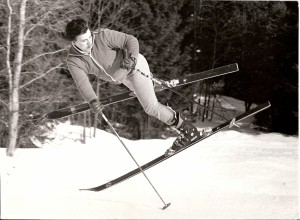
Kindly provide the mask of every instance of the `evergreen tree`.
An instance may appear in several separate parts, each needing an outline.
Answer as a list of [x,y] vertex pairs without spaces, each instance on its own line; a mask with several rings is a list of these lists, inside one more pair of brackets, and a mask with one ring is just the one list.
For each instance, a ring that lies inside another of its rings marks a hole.
[[[268,117],[270,110],[258,115],[257,123],[269,128],[271,130],[292,134],[298,132],[297,123],[298,118],[297,109],[298,71],[297,67],[298,53],[297,41],[298,35],[298,13],[297,2],[252,1],[248,2],[240,1],[231,2],[213,1],[200,1],[196,20],[195,30],[198,34],[194,34],[195,46],[199,51],[194,59],[196,62],[196,69],[204,65],[213,65],[237,62],[240,69],[239,73],[225,78],[224,94],[226,94],[245,101],[245,110],[249,110],[253,103],[260,103],[270,100],[272,104],[272,117]],[[287,123],[280,123],[280,121],[286,121],[286,115],[289,118]],[[289,104],[283,104],[285,100],[289,100]]]

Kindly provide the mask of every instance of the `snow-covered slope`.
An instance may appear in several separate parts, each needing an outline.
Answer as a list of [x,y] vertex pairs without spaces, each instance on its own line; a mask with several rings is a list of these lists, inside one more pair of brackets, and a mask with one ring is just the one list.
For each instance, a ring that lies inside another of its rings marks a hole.
[[[90,218],[105,219],[211,219],[215,218],[228,219],[236,218],[241,219],[297,219],[298,215],[298,137],[290,137],[275,133],[267,134],[249,134],[231,130],[223,131],[150,169],[146,173],[166,203],[171,201],[171,206],[162,211],[163,204],[142,174],[101,192],[78,191],[78,189],[96,186],[115,178],[137,167],[129,155],[113,134],[98,130],[96,138],[88,138],[86,144],[82,144],[79,140],[83,128],[66,124],[59,124],[52,134],[52,140],[42,144],[36,149],[18,149],[14,158],[5,157],[5,149],[0,149],[1,189],[1,218],[29,218],[70,218],[86,219]],[[132,141],[123,139],[140,165],[145,163],[162,154],[175,139],[170,138],[165,140],[146,140]]]

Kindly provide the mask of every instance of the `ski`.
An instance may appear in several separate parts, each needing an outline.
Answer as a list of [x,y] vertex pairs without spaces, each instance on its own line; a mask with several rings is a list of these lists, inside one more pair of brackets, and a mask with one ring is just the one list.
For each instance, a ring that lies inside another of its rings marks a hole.
[[[216,68],[198,73],[186,76],[171,80],[167,81],[172,87],[176,87],[189,84],[196,82],[228,74],[238,71],[238,64],[236,63]],[[77,105],[64,108],[56,110],[43,116],[48,119],[58,119],[85,111],[89,110],[90,108],[88,103],[84,103]],[[123,101],[135,98],[134,92],[129,91],[124,93],[108,97],[102,98],[99,101],[105,106]],[[164,90],[165,88],[161,90],[160,91]]]
[[221,131],[235,123],[247,118],[260,112],[270,107],[271,106],[270,102],[266,102],[266,103],[260,105],[232,119],[227,121],[220,125],[213,128],[209,133],[185,147],[178,150],[173,153],[175,154],[170,155],[166,155],[164,154],[145,164],[141,166],[141,168],[137,168],[121,176],[102,185],[96,187],[84,189],[79,190],[99,191],[103,190],[122,182],[140,173],[142,168],[143,172],[144,171],[152,167],[177,154],[203,140],[209,137],[210,137],[220,131]]

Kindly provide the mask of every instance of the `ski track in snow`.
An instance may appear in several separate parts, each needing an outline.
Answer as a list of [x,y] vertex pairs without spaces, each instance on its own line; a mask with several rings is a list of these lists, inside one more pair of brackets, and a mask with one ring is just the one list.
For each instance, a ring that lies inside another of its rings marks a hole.
[[[137,167],[115,136],[104,131],[97,130],[97,138],[88,138],[86,144],[82,144],[78,139],[83,128],[66,124],[59,124],[56,131],[50,134],[53,139],[36,149],[18,149],[13,158],[5,157],[5,149],[0,149],[1,189],[1,218],[13,218],[17,219],[32,218],[86,219],[90,218],[107,219],[243,219],[296,219],[298,216],[298,137],[285,136],[276,133],[266,134],[249,134],[231,130],[223,131],[207,139],[150,169],[145,172],[166,203],[172,203],[166,210],[160,210],[164,205],[146,180],[144,176],[140,174],[126,181],[100,192],[79,191],[80,188],[87,188],[97,186],[126,173]],[[132,141],[123,139],[125,143],[140,165],[145,163],[164,153],[175,138],[170,138],[165,140],[146,140]]]

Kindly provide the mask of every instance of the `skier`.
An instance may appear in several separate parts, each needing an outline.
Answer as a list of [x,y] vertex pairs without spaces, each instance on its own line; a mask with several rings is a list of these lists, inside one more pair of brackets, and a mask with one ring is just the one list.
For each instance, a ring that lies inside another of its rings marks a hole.
[[64,36],[71,44],[67,61],[68,68],[74,80],[79,91],[84,99],[90,106],[94,112],[98,112],[102,111],[104,107],[100,102],[95,93],[90,82],[87,74],[93,74],[105,81],[116,83],[122,83],[132,91],[134,92],[145,112],[163,122],[176,129],[180,134],[174,142],[172,146],[167,150],[166,155],[172,155],[175,151],[188,144],[194,140],[200,138],[200,134],[194,126],[180,113],[175,111],[169,107],[158,102],[152,80],[148,77],[143,76],[138,70],[149,76],[152,75],[150,71],[148,63],[144,56],[139,53],[139,45],[138,41],[134,36],[120,32],[108,29],[99,29],[94,31],[90,31],[88,24],[85,20],[80,18],[70,21],[66,26]]

